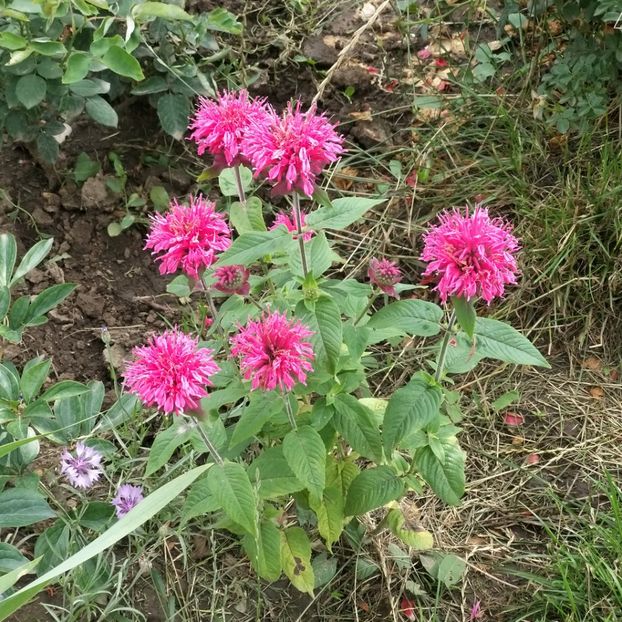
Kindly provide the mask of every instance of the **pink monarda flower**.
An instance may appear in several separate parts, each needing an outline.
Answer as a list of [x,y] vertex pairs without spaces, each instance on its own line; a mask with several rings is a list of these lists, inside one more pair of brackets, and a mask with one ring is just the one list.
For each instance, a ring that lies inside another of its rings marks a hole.
[[61,456],[61,472],[74,487],[83,489],[90,488],[99,478],[103,472],[101,464],[103,457],[97,450],[87,446],[81,442],[77,442],[74,454],[67,449],[64,450]]
[[154,214],[151,218],[150,232],[146,240],[145,249],[152,249],[152,254],[163,253],[156,259],[161,262],[159,270],[162,275],[176,272],[180,267],[187,275],[195,279],[199,279],[199,271],[208,267],[216,260],[217,253],[226,250],[231,244],[231,233],[224,216],[215,210],[215,205],[201,196],[190,196],[188,205],[179,204],[176,200],[172,201],[169,211],[165,214]]
[[434,275],[439,277],[436,289],[444,303],[450,295],[471,299],[480,295],[489,305],[494,298],[503,296],[505,285],[516,283],[518,268],[514,254],[520,248],[517,239],[512,235],[510,225],[500,219],[491,219],[488,210],[477,205],[472,213],[462,214],[459,210],[447,211],[439,216],[440,224],[430,228],[424,238],[425,244],[421,259],[429,263],[423,275],[424,277]]
[[301,321],[289,320],[283,312],[265,313],[259,321],[250,321],[231,340],[232,347],[231,353],[240,358],[241,370],[244,378],[252,381],[252,389],[274,390],[277,386],[284,390],[291,390],[297,381],[306,384],[306,373],[314,371],[311,362],[315,358],[311,343],[306,339],[313,334]]
[[214,156],[214,168],[218,170],[247,163],[241,152],[241,143],[249,127],[253,124],[260,126],[269,123],[269,113],[263,100],[254,99],[250,100],[247,90],[241,90],[237,92],[223,92],[214,100],[200,97],[194,118],[191,122],[189,129],[194,130],[189,139],[196,141],[198,148],[198,155],[203,155],[205,151]]
[[242,151],[255,169],[255,176],[263,175],[274,185],[273,194],[284,194],[297,190],[308,196],[314,193],[316,176],[329,164],[337,160],[343,151],[343,137],[335,131],[334,125],[322,114],[317,114],[314,106],[303,114],[300,109],[302,105],[298,102],[294,105],[290,103],[281,116],[271,111],[269,115],[269,122],[254,123],[242,142]]
[[166,414],[173,413],[179,414],[197,407],[199,400],[207,395],[207,386],[211,386],[210,377],[220,370],[213,358],[212,351],[206,348],[198,348],[198,339],[190,337],[177,329],[173,329],[151,338],[147,345],[133,348],[134,361],[129,364],[125,372],[125,383],[129,391],[139,396],[146,406],[156,406]]
[[[281,212],[276,215],[273,223],[269,229],[274,230],[280,226],[285,226],[288,231],[293,233],[297,233],[297,227],[295,221],[295,217],[287,215],[286,213]],[[303,233],[303,239],[306,243],[315,235],[315,231],[310,230]],[[306,224],[306,213],[301,210],[301,224],[303,228]],[[297,234],[292,237],[297,240]]]
[[122,518],[124,516],[140,502],[144,499],[142,487],[129,484],[123,484],[117,489],[117,494],[111,502],[113,506],[115,506],[117,518]]
[[372,258],[369,265],[368,274],[369,281],[378,287],[386,294],[398,298],[399,296],[394,286],[399,283],[402,277],[402,274],[396,263],[386,259],[380,259]]
[[241,265],[232,265],[215,268],[214,275],[217,280],[214,286],[217,290],[229,295],[238,294],[244,296],[249,294],[250,289],[250,285],[248,281],[250,274],[248,269]]

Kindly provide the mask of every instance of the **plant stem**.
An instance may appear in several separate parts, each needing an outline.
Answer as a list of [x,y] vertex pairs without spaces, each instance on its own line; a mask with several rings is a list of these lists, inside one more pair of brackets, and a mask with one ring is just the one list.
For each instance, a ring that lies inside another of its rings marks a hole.
[[367,313],[370,309],[378,297],[378,294],[374,293],[373,293],[371,298],[369,302],[365,308],[355,320],[354,322],[354,326],[357,326],[358,324]]
[[211,455],[215,462],[219,465],[223,465],[224,463],[223,459],[209,438],[206,432],[202,428],[200,420],[196,417],[194,417],[195,422],[198,430]]
[[294,414],[292,410],[288,395],[284,395],[284,402],[285,404],[288,417],[293,430],[297,430],[297,425]]
[[242,205],[246,206],[246,197],[241,176],[240,169],[239,165],[235,165],[233,168],[234,172],[234,176],[239,200]]
[[300,252],[304,278],[306,279],[308,272],[308,268],[304,245],[304,242],[302,230],[302,222],[299,196],[295,191],[292,196],[293,200],[293,206],[294,214],[297,230],[297,235]]
[[215,328],[222,340],[222,346],[225,352],[228,354],[229,350],[226,333],[224,329],[221,325],[218,317],[218,313],[212,296],[207,286],[201,281],[205,298],[208,304],[209,309],[212,316]]
[[451,338],[451,331],[456,320],[456,315],[455,310],[452,310],[441,346],[437,363],[437,368],[435,374],[435,380],[439,381],[444,370],[445,361],[450,338]]

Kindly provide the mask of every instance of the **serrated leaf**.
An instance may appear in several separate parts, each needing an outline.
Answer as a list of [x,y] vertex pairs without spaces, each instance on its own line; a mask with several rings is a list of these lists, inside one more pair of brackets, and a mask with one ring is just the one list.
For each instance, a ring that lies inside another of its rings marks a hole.
[[259,497],[263,499],[276,498],[298,492],[304,488],[304,484],[300,482],[291,469],[283,453],[282,447],[268,447],[254,460],[248,468],[249,478],[252,484],[257,487]]
[[342,335],[342,325],[340,312],[338,306],[331,298],[323,297],[316,301],[312,315],[316,321],[311,328],[318,330],[316,335],[312,338],[321,344],[322,351],[326,353],[327,358],[330,370],[334,371],[340,355],[343,336]]
[[94,120],[102,125],[109,127],[118,127],[118,115],[112,106],[104,99],[98,96],[93,96],[86,100],[85,108],[88,115]]
[[181,510],[181,517],[180,519],[183,525],[193,518],[221,509],[221,505],[212,493],[208,480],[209,472],[207,476],[199,479],[191,486]]
[[269,420],[284,409],[284,404],[282,396],[277,391],[267,392],[257,392],[252,392],[250,402],[244,409],[235,427],[229,443],[229,447],[233,447],[251,438],[260,431]]
[[[305,251],[310,273],[317,278],[321,276],[329,269],[333,262],[339,261],[339,257],[332,249],[323,231],[321,231],[305,244]],[[296,275],[302,277],[304,274],[298,243],[297,245],[290,247],[289,264],[290,270]]]
[[233,243],[230,248],[221,254],[217,263],[212,267],[217,267],[240,264],[248,267],[256,261],[267,255],[273,254],[285,251],[292,242],[291,237],[287,231],[283,228],[279,228],[273,231],[246,233],[239,236]]
[[116,74],[138,81],[144,80],[144,74],[138,61],[124,49],[116,45],[112,45],[101,59],[103,64]]
[[243,466],[237,463],[227,462],[225,464],[213,466],[208,480],[212,494],[223,509],[228,518],[243,528],[253,537],[257,537],[258,525],[257,500],[248,476]]
[[20,77],[16,84],[15,91],[16,96],[19,101],[25,108],[30,109],[42,102],[46,95],[47,87],[46,81],[42,78],[34,74],[31,74]]
[[335,428],[352,447],[359,454],[376,462],[381,462],[383,458],[381,436],[375,420],[370,411],[353,396],[348,394],[340,394],[335,397],[334,406],[336,413],[333,422]]
[[157,112],[162,127],[164,131],[176,139],[181,140],[187,129],[188,122],[188,118],[192,110],[190,100],[182,94],[176,94],[168,93],[161,96],[157,102]]
[[420,474],[438,496],[446,503],[452,505],[458,504],[464,492],[465,482],[464,466],[465,462],[464,453],[455,440],[442,442],[445,455],[445,461],[441,462],[430,447],[424,447],[418,450],[415,455],[415,463]]
[[305,532],[299,527],[289,527],[281,532],[281,543],[280,550],[281,564],[285,573],[295,587],[300,591],[308,593],[313,597],[313,592],[315,581],[313,569],[311,563],[311,544]]
[[320,499],[310,494],[309,501],[310,506],[316,514],[318,523],[318,530],[325,542],[328,550],[331,551],[332,544],[337,541],[342,533],[345,519],[344,510],[344,498],[341,488],[334,486],[325,489]]
[[364,514],[400,497],[403,493],[404,485],[389,466],[379,466],[362,471],[354,480],[350,486],[346,499],[345,514],[349,516]]
[[36,491],[28,488],[12,488],[7,489],[0,493],[0,528],[6,528],[23,527],[56,516],[56,513],[52,510],[43,496]]
[[20,262],[11,279],[9,285],[11,286],[33,269],[48,255],[52,247],[54,241],[53,237],[48,239],[39,241],[29,249]]
[[372,199],[357,197],[348,197],[334,200],[331,207],[322,207],[309,214],[306,219],[307,227],[314,230],[327,229],[344,229],[360,218],[370,209],[377,205],[383,203],[386,199]]
[[442,392],[439,386],[431,384],[422,373],[417,373],[406,386],[397,390],[389,400],[384,416],[383,431],[384,448],[389,457],[403,438],[410,434],[425,427],[438,417],[442,396]]
[[456,315],[457,320],[459,325],[466,334],[472,339],[474,334],[476,318],[476,314],[474,306],[472,302],[462,297],[452,297],[451,299]]
[[511,326],[499,321],[487,318],[477,318],[475,330],[476,347],[478,355],[516,364],[532,365],[550,368],[548,363],[533,344],[524,336]]
[[166,464],[176,449],[181,445],[189,440],[195,431],[193,426],[184,423],[180,424],[174,423],[170,426],[157,434],[150,449],[145,474],[147,477],[154,473]]
[[421,336],[432,336],[440,333],[440,323],[443,313],[439,306],[422,300],[402,300],[392,303],[382,308],[372,316],[367,324],[368,328],[379,329],[387,328],[396,329],[406,334]]
[[290,468],[300,482],[304,484],[311,494],[321,496],[325,486],[326,449],[321,437],[316,430],[309,426],[303,426],[289,432],[283,440],[283,454]]
[[273,583],[280,577],[282,571],[280,554],[281,538],[279,530],[271,521],[263,520],[260,525],[257,540],[249,534],[245,535],[242,541],[243,546],[256,573],[262,578]]

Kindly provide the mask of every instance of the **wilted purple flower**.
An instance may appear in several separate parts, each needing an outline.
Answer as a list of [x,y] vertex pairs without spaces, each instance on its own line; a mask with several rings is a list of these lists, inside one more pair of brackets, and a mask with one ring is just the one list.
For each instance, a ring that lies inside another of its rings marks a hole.
[[116,514],[119,519],[124,516],[140,502],[144,499],[142,487],[129,484],[123,484],[118,488],[116,497],[112,501],[112,502],[116,509]]
[[92,448],[85,445],[81,442],[77,442],[74,454],[65,449],[61,457],[61,473],[65,475],[70,483],[77,488],[90,488],[99,478],[103,472],[101,465],[103,457],[99,452]]

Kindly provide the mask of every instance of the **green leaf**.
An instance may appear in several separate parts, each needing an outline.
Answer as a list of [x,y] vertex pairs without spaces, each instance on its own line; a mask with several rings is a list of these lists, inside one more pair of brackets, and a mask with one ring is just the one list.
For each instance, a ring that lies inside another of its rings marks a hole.
[[56,516],[56,514],[49,506],[45,498],[35,490],[24,488],[11,488],[0,493],[0,527],[4,528],[23,527]]
[[405,489],[403,483],[388,466],[379,466],[362,471],[353,481],[348,491],[345,507],[345,515],[350,516],[364,514],[400,497]]
[[230,207],[229,214],[230,220],[238,234],[248,233],[254,231],[263,232],[267,231],[263,215],[262,203],[259,198],[254,196],[248,198],[245,205],[237,201],[233,202]]
[[193,434],[194,430],[194,426],[183,423],[174,422],[171,426],[157,434],[150,449],[145,474],[147,477],[154,473],[166,464],[176,449],[181,445],[189,440]]
[[315,580],[313,569],[311,563],[311,544],[305,532],[299,527],[289,527],[281,532],[281,543],[280,550],[281,564],[285,573],[292,583],[298,590],[308,593],[313,597],[313,592]]
[[76,159],[73,174],[74,178],[77,183],[81,183],[94,176],[100,171],[100,164],[96,161],[90,158],[88,154],[84,152],[81,152]]
[[114,514],[114,508],[110,503],[101,501],[91,501],[81,513],[80,512],[79,521],[80,525],[88,528],[94,531],[101,531],[107,527]]
[[5,32],[0,32],[0,47],[13,51],[22,49],[26,47],[28,42],[24,37],[8,31],[3,31]]
[[42,78],[34,74],[31,74],[20,77],[16,83],[15,92],[16,96],[19,101],[25,108],[29,109],[33,108],[43,101],[46,95],[47,88],[46,81]]
[[207,23],[206,25],[209,30],[223,32],[230,34],[237,35],[241,34],[242,30],[242,25],[237,21],[236,16],[225,9],[221,7],[214,9],[207,14]]
[[105,94],[109,92],[111,87],[110,83],[99,79],[90,78],[78,81],[69,85],[69,89],[78,96],[84,97],[88,97],[100,94]]
[[509,325],[499,321],[487,318],[477,318],[476,322],[475,333],[477,352],[479,356],[491,358],[515,364],[519,364],[539,366],[550,368],[549,364],[531,342],[519,332]]
[[181,94],[177,94],[167,93],[159,98],[157,102],[157,112],[162,128],[170,135],[178,140],[182,139],[187,129],[188,122],[188,118],[192,110],[190,100],[185,96]]
[[212,493],[209,482],[209,472],[208,476],[198,480],[191,486],[181,511],[181,523],[184,524],[193,518],[219,510],[222,507]]
[[182,274],[174,278],[171,282],[167,284],[166,291],[181,298],[188,298],[191,294],[191,289],[189,280],[187,276]]
[[[218,177],[218,181],[221,192],[224,196],[231,197],[237,197],[238,193],[234,168],[225,168],[220,173]],[[245,192],[249,190],[252,180],[252,171],[246,167],[240,165],[239,170],[243,188]]]
[[316,301],[312,315],[314,322],[311,328],[317,332],[313,337],[313,341],[320,345],[321,351],[326,354],[330,370],[335,371],[337,362],[340,355],[343,336],[342,333],[342,325],[340,312],[336,303],[331,299],[327,297],[323,297]]
[[33,359],[24,366],[20,382],[20,386],[24,401],[28,403],[37,395],[48,375],[51,364],[51,360],[47,359]]
[[118,127],[118,115],[114,109],[106,100],[99,96],[93,96],[86,100],[85,108],[88,115],[94,120],[102,125],[109,127]]
[[372,199],[357,197],[350,197],[333,200],[331,207],[322,207],[312,212],[306,218],[307,228],[315,230],[326,229],[344,229],[360,218],[370,209],[379,204],[383,203],[386,199]]
[[311,494],[321,496],[325,483],[326,449],[321,437],[316,430],[309,426],[303,426],[289,432],[283,439],[283,454],[289,466],[295,475],[305,486]]
[[68,53],[63,43],[57,41],[43,40],[31,40],[29,44],[32,49],[38,53],[45,56],[63,56]]
[[249,534],[245,535],[242,541],[242,544],[247,554],[256,573],[262,578],[268,581],[273,582],[279,578],[282,572],[280,554],[280,533],[277,527],[271,521],[263,520],[260,525],[257,540]]
[[75,396],[80,395],[89,391],[89,388],[85,385],[79,382],[70,380],[65,380],[57,383],[48,389],[41,395],[40,399],[48,402]]
[[[310,272],[317,278],[324,274],[330,267],[332,263],[340,260],[339,256],[333,251],[323,231],[321,231],[305,244],[305,249],[306,257]],[[298,244],[291,246],[289,257],[289,269],[296,275],[302,277],[304,273]]]
[[143,3],[134,5],[132,9],[132,15],[137,22],[146,21],[151,19],[160,18],[176,21],[178,20],[185,21],[194,21],[194,18],[185,11],[178,5],[161,2],[152,2],[148,1]]
[[41,158],[46,162],[51,164],[57,161],[60,151],[59,144],[52,135],[45,131],[40,131],[36,139],[37,150]]
[[240,418],[235,427],[229,443],[229,447],[233,447],[251,438],[263,428],[264,424],[284,409],[284,404],[282,396],[277,391],[267,392],[256,392],[251,393],[250,403],[244,409]]
[[464,467],[465,461],[464,453],[454,438],[446,440],[442,443],[446,459],[442,463],[429,446],[419,449],[415,455],[415,463],[420,474],[438,496],[446,503],[450,505],[457,505],[464,493],[465,481]]
[[305,486],[296,477],[294,473],[290,468],[281,447],[268,447],[254,460],[248,468],[249,480],[258,488],[258,494],[261,499],[267,499],[276,498],[302,490]]
[[15,401],[18,399],[19,389],[19,377],[13,366],[9,363],[0,364],[0,397],[10,401]]
[[2,233],[0,236],[0,286],[8,286],[11,281],[11,276],[15,264],[17,253],[17,247],[15,238],[12,234]]
[[215,465],[208,479],[212,494],[224,511],[228,518],[243,528],[250,534],[255,537],[257,536],[258,526],[257,500],[248,476],[243,466],[237,463],[227,462],[222,465]]
[[128,535],[154,516],[163,508],[169,504],[195,480],[212,465],[205,465],[193,469],[177,477],[152,493],[126,515],[100,536],[59,565],[42,576],[9,596],[0,601],[0,620],[5,620],[47,586],[60,576],[68,572],[111,547]]
[[0,286],[0,320],[3,320],[6,316],[10,307],[11,297],[10,291],[8,287],[4,286]]
[[89,71],[91,59],[91,57],[88,53],[79,51],[74,51],[68,56],[66,67],[62,79],[62,84],[73,84],[85,78]]
[[156,211],[163,212],[167,210],[170,202],[170,198],[168,193],[164,187],[160,185],[157,185],[152,187],[149,193],[149,197]]
[[51,286],[36,296],[30,305],[25,321],[29,322],[35,318],[44,315],[59,304],[75,289],[76,285],[64,283]]
[[415,529],[406,526],[406,521],[400,509],[396,508],[392,508],[387,514],[386,520],[391,532],[409,546],[418,551],[431,549],[434,545],[434,539],[431,533],[421,528]]
[[[18,582],[21,577],[35,572],[41,558],[36,559],[26,563],[6,574],[0,577],[0,593],[4,594],[6,592]],[[11,613],[17,610],[20,607],[18,606],[10,610]],[[0,612],[3,610],[0,606]]]
[[16,547],[4,542],[0,542],[0,574],[6,574],[18,568],[29,561]]
[[43,261],[43,260],[49,253],[52,247],[54,241],[52,237],[46,240],[41,240],[31,247],[24,256],[20,262],[15,272],[10,280],[9,286],[13,285],[19,280]]
[[358,454],[380,463],[383,458],[381,436],[373,416],[370,411],[353,396],[348,394],[340,394],[335,397],[334,406],[336,414],[332,421],[336,429]]
[[393,451],[404,437],[416,431],[424,428],[438,417],[442,396],[441,387],[435,384],[431,384],[423,373],[418,372],[406,386],[397,390],[390,398],[385,413],[383,427],[383,435],[384,445],[387,456],[391,455]]
[[112,45],[101,59],[102,63],[116,74],[138,81],[144,80],[145,77],[138,61],[126,51],[122,48],[116,45]]
[[512,390],[504,393],[496,399],[491,405],[492,409],[497,412],[501,411],[505,409],[512,404],[520,400],[520,394],[517,390]]
[[472,302],[462,297],[452,297],[451,300],[453,304],[457,319],[459,325],[466,334],[472,339],[475,331],[476,314],[474,306]]
[[283,228],[277,228],[276,230],[264,232],[245,233],[239,236],[233,243],[230,248],[220,255],[218,262],[213,266],[214,268],[223,266],[240,264],[245,266],[249,266],[256,261],[267,255],[278,253],[286,250],[292,242],[290,234]]
[[382,308],[372,316],[366,326],[375,329],[382,329],[389,328],[396,329],[406,334],[421,336],[432,336],[440,333],[440,323],[443,313],[440,307],[435,304],[420,300],[401,300],[392,303]]
[[310,506],[316,514],[318,522],[318,531],[325,541],[327,549],[332,552],[331,548],[333,543],[337,541],[342,533],[345,520],[344,509],[344,498],[340,487],[330,487],[325,489],[322,496],[319,500],[313,495],[310,495],[309,500]]

